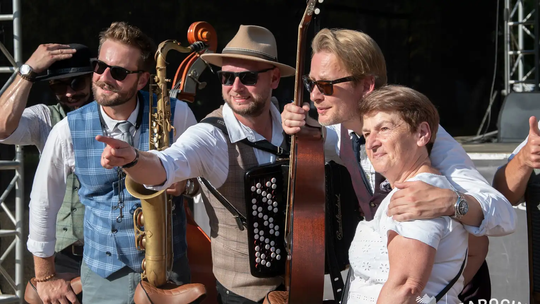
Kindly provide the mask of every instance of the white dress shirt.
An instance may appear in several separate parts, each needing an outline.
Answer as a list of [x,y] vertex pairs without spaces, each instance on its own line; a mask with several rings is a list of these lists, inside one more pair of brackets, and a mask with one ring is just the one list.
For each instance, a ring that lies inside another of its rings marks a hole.
[[[430,155],[432,165],[445,175],[457,190],[474,197],[480,204],[484,215],[484,219],[479,227],[469,226],[465,225],[466,230],[470,233],[477,236],[487,235],[490,236],[500,236],[509,234],[515,231],[516,214],[512,206],[504,196],[492,187],[476,169],[472,161],[458,142],[457,142],[439,125],[434,145]],[[326,160],[333,160],[338,163],[343,164],[339,157],[341,126],[342,125],[338,124],[327,127],[325,147],[325,156]],[[363,161],[368,158],[363,152],[361,164],[363,168],[369,176],[373,176],[375,171],[372,165],[368,162]],[[369,163],[369,170],[366,170],[366,163]]]
[[[54,254],[57,214],[62,204],[66,187],[66,178],[70,173],[75,171],[75,158],[69,125],[66,117],[53,127],[46,142],[35,176],[31,194],[29,218],[29,237],[27,245],[29,251],[39,257],[48,257]],[[185,102],[178,101],[176,105],[173,125],[176,129],[175,140],[189,127],[196,123],[195,117]],[[105,132],[109,137],[120,138],[121,133],[115,126],[120,122],[109,117],[100,106],[99,108],[107,128]],[[137,106],[128,119],[135,127],[139,108],[139,102]],[[135,133],[133,142],[135,146],[139,143],[140,130],[134,127],[130,130]]]
[[[158,190],[166,188],[174,182],[200,176],[206,178],[214,187],[219,188],[225,183],[229,170],[229,161],[227,140],[224,134],[211,124],[199,123],[187,129],[171,147],[162,151],[150,151],[159,157],[167,173],[167,181],[161,186],[147,186],[148,188]],[[226,103],[223,108],[223,118],[232,144],[247,138],[250,142],[254,142],[265,139],[264,137],[238,121],[230,107]],[[280,146],[283,140],[280,112],[273,104],[270,108],[272,119],[272,138],[270,142],[276,146]],[[259,164],[264,164],[274,162],[276,158],[274,154],[254,148],[255,155]]]
[[47,138],[52,128],[51,115],[50,109],[45,104],[38,104],[24,109],[24,110],[18,125],[11,135],[4,139],[0,139],[0,143],[4,144],[23,145],[32,145],[36,146],[39,152],[42,152]]

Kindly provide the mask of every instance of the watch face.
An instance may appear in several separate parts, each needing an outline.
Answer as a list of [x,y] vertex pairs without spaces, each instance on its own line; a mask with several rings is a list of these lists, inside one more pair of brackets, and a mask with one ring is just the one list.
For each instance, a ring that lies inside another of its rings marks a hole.
[[20,69],[21,74],[26,75],[28,75],[31,71],[32,69],[27,65],[25,64],[21,66]]
[[459,212],[461,215],[465,215],[468,211],[468,204],[465,200],[461,200],[459,206]]

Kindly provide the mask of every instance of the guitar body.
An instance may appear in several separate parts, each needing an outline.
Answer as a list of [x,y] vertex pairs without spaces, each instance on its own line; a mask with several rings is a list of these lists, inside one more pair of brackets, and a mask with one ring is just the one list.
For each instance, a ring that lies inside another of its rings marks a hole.
[[305,128],[296,137],[290,150],[297,160],[291,163],[291,175],[295,177],[290,183],[290,200],[294,202],[289,214],[289,224],[290,234],[289,253],[292,258],[287,260],[286,277],[289,294],[288,303],[322,303],[324,286],[325,258],[325,166],[323,149],[325,145],[319,128]]

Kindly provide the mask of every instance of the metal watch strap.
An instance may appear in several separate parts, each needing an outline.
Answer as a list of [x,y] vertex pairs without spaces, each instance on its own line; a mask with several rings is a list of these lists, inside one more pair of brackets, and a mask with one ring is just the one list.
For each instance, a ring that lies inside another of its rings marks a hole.
[[457,194],[457,199],[454,205],[454,213],[453,218],[457,219],[461,219],[463,216],[463,214],[461,214],[459,209],[460,207],[461,202],[463,199],[463,198],[460,193],[456,190],[453,191]]
[[136,154],[135,159],[131,162],[123,166],[122,165],[122,169],[130,168],[137,164],[139,159],[139,151],[136,149],[134,149]]

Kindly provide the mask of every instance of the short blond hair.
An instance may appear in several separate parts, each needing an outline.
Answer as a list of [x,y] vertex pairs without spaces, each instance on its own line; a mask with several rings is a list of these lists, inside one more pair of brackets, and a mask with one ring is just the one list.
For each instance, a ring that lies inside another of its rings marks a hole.
[[427,146],[429,154],[435,141],[439,123],[439,115],[437,109],[425,95],[413,89],[399,85],[387,85],[367,95],[359,104],[359,114],[364,115],[376,112],[398,113],[408,126],[411,132],[415,132],[422,122],[427,122],[431,131],[431,137]]
[[387,76],[385,60],[381,50],[377,44],[371,37],[364,33],[358,31],[345,29],[330,29],[326,28],[319,31],[314,38],[312,42],[312,48],[313,54],[323,51],[334,54],[348,72],[353,76],[356,84],[367,75],[375,77],[375,87],[376,89],[387,84]]
[[115,41],[138,48],[141,52],[141,59],[138,65],[139,69],[149,72],[152,71],[155,66],[154,59],[154,55],[157,49],[153,40],[145,34],[137,27],[124,22],[115,22],[111,24],[109,28],[101,32],[99,35],[100,42],[98,52],[101,48],[102,44],[107,40],[111,40]]

